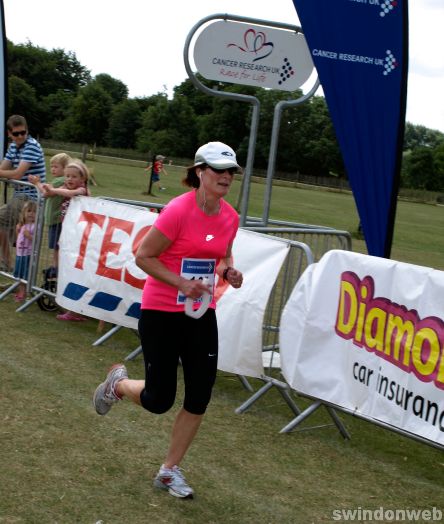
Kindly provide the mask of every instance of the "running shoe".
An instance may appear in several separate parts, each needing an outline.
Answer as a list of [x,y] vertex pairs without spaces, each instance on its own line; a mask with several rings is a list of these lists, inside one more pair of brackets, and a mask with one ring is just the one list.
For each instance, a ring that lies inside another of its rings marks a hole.
[[188,485],[181,470],[177,465],[170,469],[165,468],[163,464],[154,480],[154,486],[160,489],[167,490],[170,495],[180,498],[187,498],[192,499],[194,495],[193,489]]
[[104,415],[108,413],[114,403],[122,399],[117,393],[116,388],[117,383],[124,379],[128,378],[126,367],[122,364],[115,364],[110,368],[106,380],[97,387],[94,393],[92,401],[96,411],[100,415]]

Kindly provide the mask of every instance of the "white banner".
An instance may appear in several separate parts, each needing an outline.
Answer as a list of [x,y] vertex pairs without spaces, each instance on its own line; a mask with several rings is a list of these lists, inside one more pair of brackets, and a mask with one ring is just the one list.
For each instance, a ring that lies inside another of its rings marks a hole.
[[[60,306],[87,316],[130,328],[137,329],[142,291],[146,276],[135,264],[134,255],[142,239],[158,215],[145,209],[91,197],[77,197],[72,200],[64,220],[60,242],[60,263],[56,301]],[[262,356],[262,321],[269,294],[287,253],[288,244],[276,238],[245,231],[239,230],[233,246],[233,265],[245,274],[242,289],[236,290],[221,281],[217,283],[215,294],[218,304],[217,313],[220,339],[219,368],[230,372],[252,376],[259,376],[263,373]]]
[[244,273],[244,281],[242,287],[237,290],[228,285],[226,291],[218,301],[217,310],[220,349],[218,363],[218,368],[225,371],[253,377],[259,377],[264,374],[262,354],[262,330],[264,313],[270,293],[283,263],[288,252],[288,244],[276,238],[255,233],[240,229],[233,245],[233,255],[235,267]]
[[444,446],[444,301],[444,272],[385,259],[342,251],[330,251],[316,264],[311,265],[304,273],[296,286],[285,307],[281,318],[280,347],[282,369],[287,382],[297,391],[347,409],[367,418],[377,420]]

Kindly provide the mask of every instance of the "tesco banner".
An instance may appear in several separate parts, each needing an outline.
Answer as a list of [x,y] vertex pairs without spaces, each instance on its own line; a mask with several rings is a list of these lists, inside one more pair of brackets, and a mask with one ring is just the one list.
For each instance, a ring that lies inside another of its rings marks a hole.
[[[56,301],[60,306],[87,316],[130,328],[137,329],[142,295],[146,274],[136,266],[134,256],[140,243],[158,215],[142,208],[92,197],[78,197],[71,200],[68,212],[64,220],[60,242],[60,263]],[[261,353],[262,349],[262,321],[269,294],[288,251],[288,244],[276,238],[245,231],[239,230],[233,248],[234,265],[244,273],[244,283],[241,289],[235,290],[221,280],[216,283],[215,294],[218,305],[217,313],[220,333],[220,360],[225,371],[259,377],[263,372]]]
[[56,301],[62,307],[88,316],[123,326],[136,329],[140,313],[141,295],[146,277],[145,273],[135,265],[134,255],[143,238],[158,215],[145,209],[89,197],[78,197],[71,200],[67,215],[64,219],[60,241],[60,255],[58,283]]
[[444,446],[444,294],[444,272],[380,258],[342,251],[329,251],[318,264],[313,264],[305,271],[285,306],[281,319],[280,346],[282,369],[287,382],[297,391],[344,408],[368,419],[382,422]]

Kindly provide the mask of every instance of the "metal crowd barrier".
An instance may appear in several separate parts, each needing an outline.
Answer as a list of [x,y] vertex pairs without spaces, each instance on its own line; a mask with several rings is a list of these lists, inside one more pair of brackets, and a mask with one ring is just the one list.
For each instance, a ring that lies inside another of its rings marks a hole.
[[[279,357],[279,324],[281,313],[297,281],[307,266],[314,261],[310,247],[303,243],[282,238],[282,242],[288,243],[289,251],[271,291],[265,311],[263,320],[262,353],[267,354],[269,365],[263,367],[268,371],[260,378],[265,384],[239,407],[234,411],[241,414],[273,387],[277,389],[294,414],[299,415],[301,412],[291,395],[290,387],[286,383],[271,376],[273,367],[281,367],[274,364]],[[246,377],[241,377],[248,384]],[[253,228],[242,228],[253,230]]]
[[320,259],[324,253],[332,249],[342,249],[351,250],[351,237],[348,232],[317,226],[308,226],[304,224],[294,224],[276,221],[269,227],[261,226],[253,226],[251,219],[249,223],[244,229],[280,237],[287,240],[290,245],[290,251],[270,295],[264,318],[263,331],[263,353],[271,352],[267,374],[260,378],[265,384],[236,409],[236,413],[243,413],[271,389],[276,388],[296,416],[293,422],[280,431],[285,432],[290,431],[323,405],[344,438],[351,438],[333,408],[315,400],[306,410],[301,411],[290,394],[291,388],[285,381],[277,379],[271,375],[273,367],[280,369],[280,365],[274,365],[274,361],[280,362],[279,353],[279,323],[283,309],[295,285],[308,265]]
[[[34,188],[33,185],[27,182],[12,180],[1,180],[0,186],[3,196],[1,206],[8,204],[12,204],[20,199],[27,200],[34,200],[36,204],[35,226],[31,250],[32,250],[28,273],[26,278],[19,279],[14,276],[14,268],[16,260],[16,252],[15,247],[17,218],[10,214],[6,223],[0,226],[1,233],[8,242],[9,246],[9,260],[7,266],[0,269],[0,274],[7,280],[12,280],[11,284],[2,285],[2,291],[0,294],[0,300],[3,300],[16,290],[21,283],[25,284],[27,296],[31,293],[35,285],[40,261],[40,255],[42,240],[44,232],[43,226],[44,220],[45,199],[37,191],[35,199],[27,196],[19,197],[13,195],[14,190],[20,188],[29,187]],[[0,260],[6,255],[0,245]],[[24,303],[16,311],[21,311],[23,307],[29,300],[25,299]]]
[[314,261],[318,261],[326,252],[334,249],[338,249],[352,251],[352,240],[349,232],[327,227],[287,222],[282,221],[270,220],[268,226],[259,225],[255,225],[253,219],[250,219],[245,228],[251,230],[302,242],[308,244],[314,256]]

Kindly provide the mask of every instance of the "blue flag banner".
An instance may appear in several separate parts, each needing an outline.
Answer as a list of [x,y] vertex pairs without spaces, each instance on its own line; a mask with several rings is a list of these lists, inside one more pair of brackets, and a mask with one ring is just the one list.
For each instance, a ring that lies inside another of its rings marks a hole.
[[389,258],[392,245],[404,131],[407,87],[408,53],[408,0],[293,0],[305,36],[323,89],[356,203],[369,255]]

